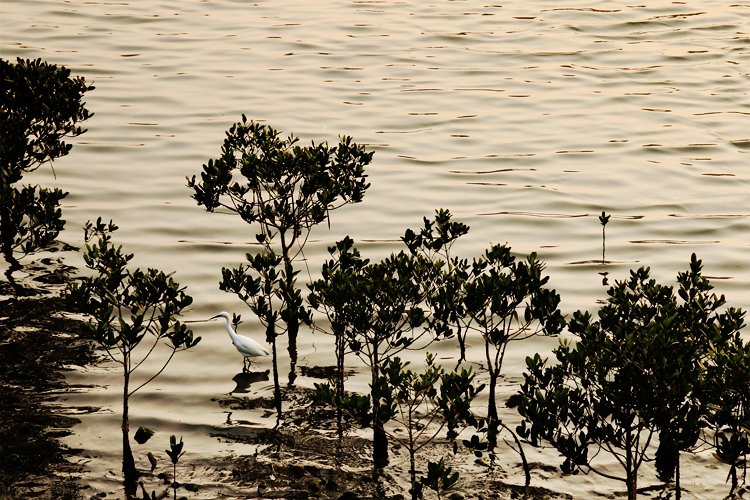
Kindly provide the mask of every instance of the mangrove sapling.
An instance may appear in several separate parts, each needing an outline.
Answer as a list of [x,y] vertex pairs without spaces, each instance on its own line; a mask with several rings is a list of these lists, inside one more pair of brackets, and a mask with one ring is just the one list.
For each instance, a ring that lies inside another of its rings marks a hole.
[[69,69],[44,62],[40,59],[32,60],[17,59],[15,64],[0,57],[0,138],[0,249],[10,266],[6,274],[13,284],[12,273],[21,267],[13,252],[25,255],[50,244],[63,228],[65,222],[59,209],[60,201],[68,194],[60,190],[26,186],[19,190],[15,186],[25,174],[68,154],[73,146],[63,141],[67,137],[77,137],[86,131],[79,124],[92,116],[82,101],[83,94],[95,88],[86,84],[84,77],[72,77]]
[[463,390],[466,386],[471,386],[474,376],[470,371],[452,372],[449,380],[444,369],[434,363],[434,356],[428,353],[426,357],[424,370],[418,373],[407,368],[408,362],[402,362],[399,357],[390,358],[383,362],[380,367],[381,387],[388,401],[392,401],[393,414],[392,421],[405,431],[406,438],[401,438],[399,434],[389,432],[390,437],[403,445],[409,453],[412,500],[421,497],[421,484],[417,481],[416,456],[417,452],[434,441],[441,433],[448,420],[451,419],[454,440],[456,433],[457,417],[464,416],[463,409],[468,408],[478,391],[474,390]]
[[[639,268],[627,280],[619,281],[609,289],[607,303],[599,310],[597,322],[586,312],[576,311],[569,323],[569,331],[578,338],[576,344],[564,339],[554,351],[558,363],[550,366],[538,355],[526,359],[527,370],[517,403],[519,412],[525,419],[517,431],[536,445],[543,439],[551,443],[565,458],[562,468],[564,472],[590,471],[605,477],[622,481],[626,484],[629,499],[636,499],[639,468],[648,457],[649,447],[654,434],[665,425],[665,416],[670,411],[679,416],[684,409],[672,402],[681,389],[674,392],[667,386],[677,378],[668,374],[675,369],[670,359],[679,337],[677,308],[672,288],[658,284],[650,278],[648,268]],[[622,467],[624,474],[619,476],[599,469],[593,459],[601,452],[609,453]]]
[[438,331],[446,338],[452,336],[454,329],[459,345],[460,351],[457,366],[466,359],[466,340],[465,313],[463,300],[464,284],[468,278],[468,261],[451,255],[451,248],[458,238],[468,233],[470,227],[460,222],[451,221],[452,216],[448,210],[440,209],[435,211],[434,221],[423,217],[424,227],[417,233],[410,229],[406,230],[402,240],[412,254],[419,254],[435,264],[439,270],[433,283],[426,283],[431,289],[429,294],[431,314],[428,320],[433,330]]
[[[442,369],[434,363],[434,357],[428,352],[424,371],[419,374],[407,368],[408,362],[403,363],[398,356],[385,360],[380,367],[380,376],[385,384],[384,389],[392,395],[395,411],[392,420],[401,426],[406,432],[406,438],[403,443],[409,454],[409,469],[411,484],[416,485],[416,453],[425,445],[432,441],[442,429],[442,425],[432,426],[438,415],[437,408],[434,404],[437,396],[437,390],[436,385],[440,378]],[[398,441],[402,441],[394,433],[390,435]],[[432,408],[427,408],[428,403],[433,403]],[[416,500],[417,495],[413,493],[412,498]]]
[[[380,262],[367,264],[346,276],[352,292],[348,300],[330,300],[324,305],[349,326],[344,332],[347,345],[365,364],[371,371],[370,397],[366,399],[360,398],[347,399],[357,407],[358,412],[366,402],[368,406],[366,414],[359,417],[362,423],[373,427],[373,463],[375,476],[388,464],[388,438],[383,425],[393,416],[392,395],[385,387],[378,367],[403,350],[411,347],[428,332],[424,328],[427,318],[423,305],[427,302],[426,290],[423,284],[425,280],[429,281],[435,270],[435,266],[419,255],[409,255],[401,251]],[[330,396],[331,391],[321,387],[322,391]],[[326,300],[323,294],[314,300]],[[348,244],[342,243],[344,249]]]
[[358,277],[355,289],[358,297],[346,308],[353,325],[349,346],[371,370],[371,391],[373,439],[373,462],[376,472],[388,464],[388,440],[384,426],[393,415],[392,407],[387,404],[388,391],[384,391],[382,380],[379,374],[379,367],[400,352],[414,345],[425,332],[422,328],[426,321],[426,313],[422,308],[427,298],[421,280],[434,272],[434,266],[422,258],[401,252],[375,264],[369,264]]
[[[484,340],[485,358],[489,375],[489,392],[486,425],[488,447],[492,457],[497,443],[497,435],[500,428],[506,428],[498,416],[495,392],[507,347],[510,342],[524,340],[536,335],[557,335],[564,327],[564,320],[558,308],[560,298],[555,290],[545,288],[549,278],[541,275],[545,267],[537,258],[535,253],[530,254],[525,261],[516,260],[507,245],[492,245],[482,257],[473,260],[468,281],[465,285],[464,307],[469,331],[476,331]],[[524,465],[527,483],[531,480],[520,443],[516,439]]]
[[[294,135],[282,140],[279,132],[271,127],[250,121],[243,115],[241,121],[236,123],[227,131],[220,157],[205,164],[199,182],[195,176],[188,178],[188,186],[194,190],[192,197],[210,213],[220,208],[237,214],[243,221],[256,227],[255,237],[263,247],[266,273],[273,261],[280,259],[280,264],[273,264],[274,273],[279,277],[271,284],[278,301],[269,305],[263,320],[275,322],[266,326],[270,342],[286,332],[291,362],[290,383],[294,380],[297,354],[296,340],[300,324],[309,322],[310,313],[305,309],[296,280],[298,272],[295,267],[312,227],[328,219],[330,211],[347,204],[360,202],[369,186],[363,168],[370,163],[373,155],[347,137],[342,137],[336,147],[313,143],[305,147],[297,145],[298,140]],[[241,273],[247,266],[235,270]],[[278,378],[273,382],[278,387]]]
[[[336,412],[337,428],[340,443],[343,438],[343,408],[342,403],[345,392],[344,380],[345,372],[345,356],[347,352],[347,339],[352,337],[352,325],[347,316],[347,305],[356,292],[352,287],[357,283],[356,278],[369,263],[369,259],[362,259],[359,252],[354,246],[353,240],[348,236],[327,249],[333,258],[322,265],[322,278],[309,285],[311,292],[307,300],[313,308],[324,313],[327,317],[331,331],[335,339],[336,372],[331,382],[334,386],[331,396],[323,399],[330,401]],[[318,322],[314,327],[319,330],[324,331]],[[325,390],[321,387],[319,391]]]
[[[111,222],[105,225],[99,218],[95,224],[87,223],[85,229],[86,251],[83,259],[93,275],[82,279],[80,283],[72,283],[68,289],[67,298],[72,306],[91,317],[86,326],[89,333],[106,351],[110,359],[121,366],[123,371],[123,400],[122,423],[123,451],[123,471],[125,478],[126,493],[130,496],[134,495],[138,476],[129,441],[129,400],[134,394],[161,374],[177,352],[193,347],[200,341],[200,337],[194,338],[192,331],[175,319],[193,300],[172,277],[156,269],[140,270],[130,270],[127,266],[133,255],[123,253],[121,246],[114,246],[110,235],[118,228]],[[131,378],[151,355],[159,344],[165,345],[170,351],[162,366],[145,381],[135,388],[130,387]],[[99,238],[96,243],[88,243],[95,238]]]

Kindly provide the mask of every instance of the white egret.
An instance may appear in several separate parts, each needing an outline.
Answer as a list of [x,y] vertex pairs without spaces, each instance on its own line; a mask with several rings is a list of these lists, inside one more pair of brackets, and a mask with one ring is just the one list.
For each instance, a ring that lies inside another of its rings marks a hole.
[[223,318],[226,322],[226,329],[235,347],[244,357],[243,371],[247,371],[250,360],[249,358],[269,355],[268,351],[253,339],[235,333],[231,325],[231,315],[227,312],[221,312],[209,319]]

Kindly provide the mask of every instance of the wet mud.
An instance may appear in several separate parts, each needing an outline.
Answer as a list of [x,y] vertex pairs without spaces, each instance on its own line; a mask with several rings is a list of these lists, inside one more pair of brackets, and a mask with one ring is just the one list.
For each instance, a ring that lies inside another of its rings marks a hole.
[[66,459],[81,450],[71,450],[59,442],[60,438],[70,434],[78,419],[69,415],[84,410],[68,408],[60,404],[58,396],[72,389],[65,383],[65,373],[73,366],[88,366],[98,359],[93,342],[80,337],[81,323],[66,316],[60,293],[73,270],[58,259],[47,258],[28,265],[23,271],[27,276],[14,287],[7,281],[0,282],[0,386],[0,499],[35,498],[73,499],[81,498],[81,485],[76,479],[77,469]]

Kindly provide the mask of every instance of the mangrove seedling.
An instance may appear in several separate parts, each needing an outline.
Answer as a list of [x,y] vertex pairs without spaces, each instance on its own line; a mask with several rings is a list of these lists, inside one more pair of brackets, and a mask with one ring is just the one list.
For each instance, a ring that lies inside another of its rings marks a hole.
[[6,274],[12,283],[12,273],[21,267],[13,252],[25,255],[52,243],[64,226],[59,202],[68,194],[58,189],[48,189],[35,186],[14,187],[25,174],[68,154],[73,146],[63,140],[86,132],[79,124],[92,116],[82,103],[83,93],[95,89],[81,77],[72,77],[69,69],[45,62],[40,59],[28,60],[17,58],[16,63],[0,58],[0,147],[0,249],[10,266]]
[[[115,246],[110,236],[118,227],[111,222],[107,225],[98,219],[95,224],[88,222],[85,227],[86,250],[84,260],[92,275],[70,285],[67,292],[67,298],[71,306],[91,317],[86,326],[87,333],[104,348],[109,358],[123,368],[122,405],[123,472],[125,477],[126,492],[130,497],[135,494],[138,472],[135,465],[129,439],[129,401],[134,394],[161,374],[176,353],[193,347],[200,341],[200,337],[194,338],[191,330],[175,319],[184,309],[192,303],[192,299],[170,275],[155,269],[128,269],[128,263],[134,255],[123,253],[121,246]],[[133,373],[143,367],[145,362],[160,344],[167,348],[169,353],[161,367],[137,387],[131,389],[130,382]],[[96,237],[98,242],[90,243]]]
[[445,465],[443,457],[438,462],[428,461],[428,467],[427,474],[421,477],[412,490],[418,494],[418,498],[422,498],[424,489],[426,487],[435,491],[438,500],[445,498],[446,492],[453,488],[458,481],[459,477],[459,473],[453,471],[451,467]]
[[177,500],[177,489],[179,485],[177,479],[176,468],[179,460],[184,454],[182,436],[178,444],[175,435],[170,435],[170,449],[165,451],[169,457],[173,465],[173,484],[172,482],[174,500]]
[[602,227],[602,264],[606,263],[605,262],[606,240],[606,234],[605,230],[606,226],[610,219],[610,215],[606,215],[605,211],[603,211],[599,217],[599,221]]

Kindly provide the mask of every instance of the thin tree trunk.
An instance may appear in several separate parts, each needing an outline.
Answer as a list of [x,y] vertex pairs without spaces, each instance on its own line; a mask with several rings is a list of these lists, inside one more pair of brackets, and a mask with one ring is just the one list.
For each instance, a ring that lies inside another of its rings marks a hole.
[[677,452],[677,458],[675,470],[675,490],[676,488],[675,497],[676,500],[681,500],[681,496],[680,475],[680,466],[679,449]]
[[485,351],[488,371],[490,376],[488,402],[488,428],[487,432],[488,446],[488,450],[492,456],[497,445],[497,427],[496,422],[498,418],[495,399],[498,374],[490,357],[489,346],[489,341],[485,338]]
[[294,379],[296,379],[296,373],[295,373],[298,356],[297,349],[297,337],[299,329],[299,322],[297,318],[293,318],[287,326],[288,342],[288,352],[290,356],[290,385],[293,385]]
[[274,401],[277,414],[277,427],[280,423],[282,418],[282,401],[278,371],[276,338],[274,324],[269,322],[268,330],[272,332],[269,336],[267,332],[267,340],[270,341],[272,349],[272,364],[274,384]]
[[336,332],[337,379],[336,377],[335,406],[337,425],[337,433],[338,437],[335,461],[337,468],[341,465],[341,461],[343,445],[343,406],[342,408],[344,393],[344,368],[345,342],[343,332]]
[[[296,310],[287,325],[288,347],[288,352],[290,356],[290,372],[289,383],[291,386],[296,378],[295,369],[298,357],[297,348],[297,337],[299,329],[299,318]],[[281,241],[284,264],[284,271],[287,288],[291,296],[294,285],[294,268],[291,260],[289,256],[290,248],[286,247],[286,242],[282,233],[282,241]]]
[[388,439],[384,429],[384,425],[380,420],[376,413],[375,417],[373,420],[373,458],[375,469],[382,469],[389,464],[388,449]]
[[497,446],[497,427],[495,424],[497,421],[497,405],[495,402],[495,384],[497,384],[497,374],[494,370],[490,369],[490,391],[487,406],[487,439],[490,452],[493,452]]
[[637,474],[632,471],[628,471],[627,476],[628,474],[627,481],[627,488],[628,500],[637,500]]
[[135,496],[137,489],[137,480],[139,475],[136,468],[129,440],[129,378],[130,374],[128,368],[129,355],[125,354],[124,373],[123,403],[122,426],[123,448],[123,468],[125,492],[127,498],[131,498]]
[[[409,406],[408,425],[409,448],[410,466],[410,474],[412,488],[415,485],[416,481],[415,450],[414,435],[412,416],[413,409]],[[418,498],[416,491],[412,490],[412,500],[417,500]]]
[[336,335],[336,347],[337,369],[336,392],[336,405],[337,431],[339,439],[339,446],[341,446],[343,439],[343,409],[341,406],[344,394],[344,367],[345,345],[343,332],[338,332]]
[[626,437],[625,449],[626,455],[626,481],[628,500],[635,500],[637,497],[637,470],[635,470],[634,459],[632,450],[633,442],[632,436],[631,434],[632,430],[628,429]]
[[177,500],[177,498],[176,491],[178,486],[176,477],[176,463],[177,462],[173,463],[173,500]]
[[378,389],[378,377],[379,357],[376,348],[373,354],[371,371],[372,379],[371,393],[373,413],[373,457],[374,475],[378,478],[380,471],[389,463],[388,454],[388,439],[384,429],[384,424],[381,420],[380,413],[380,407]]

